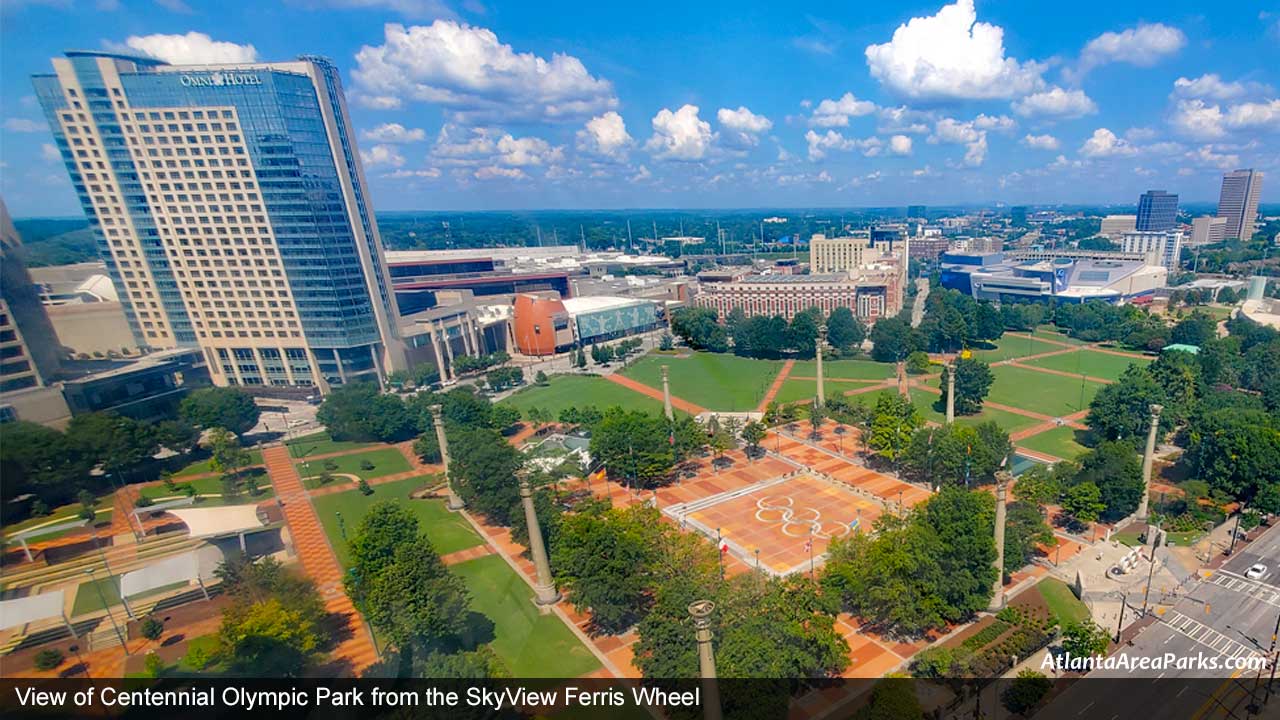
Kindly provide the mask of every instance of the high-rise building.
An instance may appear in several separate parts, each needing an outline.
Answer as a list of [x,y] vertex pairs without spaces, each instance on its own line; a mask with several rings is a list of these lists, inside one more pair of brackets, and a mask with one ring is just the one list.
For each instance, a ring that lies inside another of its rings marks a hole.
[[1173,229],[1177,223],[1178,201],[1178,195],[1161,190],[1149,190],[1140,196],[1136,218],[1136,230],[1142,232],[1161,232]]
[[1192,222],[1192,233],[1190,244],[1195,245],[1202,245],[1218,243],[1225,239],[1227,224],[1227,218],[1209,216],[1195,217]]
[[810,240],[810,266],[813,273],[847,272],[862,265],[874,255],[870,234],[864,233],[841,237],[828,237],[822,234],[814,234]]
[[200,347],[216,384],[328,387],[358,379],[375,379],[404,364],[397,308],[337,68],[323,58],[306,55],[292,62],[173,66],[154,59],[104,52],[71,51],[53,61],[54,73],[33,77],[36,92],[139,345],[148,348]]
[[1179,230],[1170,230],[1162,232],[1151,232],[1137,231],[1126,233],[1121,238],[1122,251],[1128,253],[1141,253],[1147,255],[1149,265],[1159,265],[1172,270],[1178,269],[1183,238],[1183,233]]
[[0,392],[4,392],[41,386],[52,380],[59,370],[61,351],[57,336],[46,314],[37,290],[33,285],[21,256],[21,242],[4,203],[0,199]]
[[1248,168],[1225,173],[1223,178],[1217,216],[1227,218],[1226,239],[1249,239],[1253,233],[1257,216],[1263,173]]

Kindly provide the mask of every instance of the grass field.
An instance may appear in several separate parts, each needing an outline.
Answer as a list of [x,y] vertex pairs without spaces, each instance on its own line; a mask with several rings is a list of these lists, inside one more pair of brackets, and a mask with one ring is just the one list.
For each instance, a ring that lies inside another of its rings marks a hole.
[[[956,422],[965,425],[975,425],[994,420],[1003,430],[1010,433],[1040,423],[1037,419],[985,406],[982,411],[975,415],[957,415]],[[932,406],[940,399],[939,395],[912,388],[911,395],[913,404],[920,410],[926,420],[942,424],[945,420],[945,410],[937,411]]]
[[1037,584],[1036,588],[1043,598],[1051,613],[1057,618],[1059,623],[1064,626],[1072,622],[1080,622],[1090,617],[1089,609],[1077,598],[1066,584],[1059,580],[1051,578],[1046,578]]
[[1133,364],[1145,365],[1151,362],[1151,358],[1125,357],[1092,350],[1080,350],[1046,357],[1027,361],[1026,365],[1111,380],[1116,380]]
[[[367,480],[412,470],[407,458],[395,447],[384,447],[360,453],[298,463],[300,473],[305,477],[319,475],[325,468],[325,463],[337,466],[329,472],[354,474]],[[373,469],[367,470],[361,468],[361,463],[366,461],[374,465]]]
[[405,505],[419,520],[419,529],[427,534],[440,555],[480,545],[483,541],[462,517],[445,509],[443,500],[411,500],[409,493],[427,483],[425,478],[411,478],[405,480],[373,486],[374,494],[366,496],[355,489],[345,492],[313,497],[312,501],[324,529],[341,563],[346,566],[349,561],[347,544],[343,539],[336,513],[341,512],[348,538],[355,533],[363,516],[373,504],[385,500],[393,500]]
[[370,443],[332,440],[327,433],[321,432],[296,438],[286,443],[294,457],[299,459],[311,456],[366,448],[377,447],[379,443]]
[[[812,401],[816,394],[816,380],[794,379],[788,378],[783,384],[775,398],[776,402],[783,404],[799,401]],[[825,384],[824,390],[828,396],[874,385],[876,381],[856,382],[834,382],[829,379]]]
[[526,417],[529,410],[536,407],[556,418],[562,410],[571,407],[582,407],[593,405],[602,410],[614,406],[620,406],[625,409],[652,412],[662,412],[662,402],[618,385],[603,378],[594,376],[560,375],[549,378],[549,383],[546,387],[531,386],[521,389],[500,403],[515,407]]
[[494,637],[490,645],[514,677],[572,678],[591,672],[601,667],[599,662],[555,614],[542,614],[532,601],[533,591],[501,557],[491,555],[450,566],[450,570],[463,579],[470,592],[472,609],[492,620]]
[[1061,426],[1016,442],[1017,446],[1044,453],[1068,460],[1074,459],[1089,449],[1078,441],[1088,432],[1065,426]]
[[[198,474],[213,473],[217,471],[212,467],[212,459],[210,458],[189,464],[173,474],[175,479]],[[257,450],[249,450],[249,465],[260,465],[263,463],[261,451]]]
[[1010,366],[992,367],[994,378],[987,401],[1011,406],[1054,417],[1064,416],[1086,408],[1094,395],[1102,385],[1098,383],[1044,373],[1029,369]]
[[640,359],[622,373],[628,377],[661,391],[660,365],[670,366],[671,394],[710,410],[727,411],[749,411],[756,407],[781,367],[781,362],[737,357],[727,354],[697,352],[686,358],[663,356],[647,356]]
[[[824,360],[824,378],[831,378],[863,380],[880,380],[896,377],[896,365],[892,363],[882,363],[870,360],[848,359],[844,360]],[[804,360],[795,362],[790,375],[800,377],[816,377],[816,360]]]
[[976,348],[972,349],[975,357],[989,363],[1065,349],[1060,345],[1028,337],[1017,337],[1010,335],[1006,335],[994,343],[994,347],[989,349]]
[[1041,325],[1031,334],[1036,337],[1054,341],[1071,345],[1082,345],[1087,344],[1087,341],[1082,340],[1071,337],[1053,325]]
[[[221,495],[222,485],[220,477],[207,477],[190,480],[184,480],[178,476],[174,476],[174,481],[179,488],[178,492],[171,491],[163,484],[150,485],[139,490],[141,496],[157,500],[164,498],[182,497],[181,487],[187,485],[193,486],[199,495]],[[256,502],[273,495],[265,470],[261,468],[253,468],[242,472],[240,501],[245,502],[251,501]],[[255,496],[251,496],[244,490],[243,479],[251,475],[257,479],[261,492]]]

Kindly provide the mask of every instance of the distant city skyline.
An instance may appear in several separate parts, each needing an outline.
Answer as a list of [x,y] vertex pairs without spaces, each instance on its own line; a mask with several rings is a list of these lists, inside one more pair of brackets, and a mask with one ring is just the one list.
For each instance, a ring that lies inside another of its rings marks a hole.
[[[1263,2],[1210,5],[1178,0],[1160,5],[1090,2],[1051,6],[963,1],[832,9],[744,5],[729,19],[720,8],[682,5],[630,7],[431,0],[275,0],[238,7],[203,1],[98,0],[95,4],[5,0],[3,10],[0,142],[4,146],[0,188],[14,217],[78,215],[78,203],[31,85],[31,76],[51,71],[51,59],[69,48],[110,49],[182,63],[267,63],[320,54],[333,60],[349,95],[352,119],[375,211],[446,210],[877,207],[915,205],[1135,205],[1140,194],[1155,187],[1180,196],[1182,205],[1214,204],[1224,172],[1247,168],[1280,173],[1280,14]],[[1277,190],[1264,184],[1261,205],[1277,202]]]

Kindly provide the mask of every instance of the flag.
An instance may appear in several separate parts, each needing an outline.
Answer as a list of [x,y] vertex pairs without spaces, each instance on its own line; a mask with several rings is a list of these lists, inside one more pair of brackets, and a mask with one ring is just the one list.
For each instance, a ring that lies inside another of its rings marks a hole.
[[729,547],[726,542],[722,542],[721,546],[720,547],[720,552],[723,554],[727,553],[729,549]]
[[855,531],[859,528],[860,524],[860,518],[858,518],[853,521],[849,523],[850,529]]
[[804,547],[804,552],[808,553],[812,551],[812,540],[807,540]]

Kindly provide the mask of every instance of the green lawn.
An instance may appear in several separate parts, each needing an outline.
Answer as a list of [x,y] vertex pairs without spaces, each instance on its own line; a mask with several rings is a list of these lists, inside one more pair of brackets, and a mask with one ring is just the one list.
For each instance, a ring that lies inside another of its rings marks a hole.
[[549,384],[543,387],[532,385],[521,389],[500,403],[515,407],[526,417],[529,410],[536,407],[557,418],[561,411],[570,407],[582,407],[593,405],[602,410],[616,405],[629,410],[639,410],[653,413],[662,412],[662,402],[597,376],[559,375],[549,378]]
[[462,517],[445,509],[443,500],[411,500],[408,494],[428,483],[427,478],[411,478],[405,480],[373,486],[374,494],[366,496],[355,489],[345,492],[313,497],[312,502],[324,529],[341,563],[345,566],[349,561],[347,545],[343,539],[336,512],[341,512],[348,538],[354,534],[363,516],[374,503],[386,500],[394,500],[404,505],[419,519],[419,528],[428,535],[438,553],[442,555],[482,544],[482,540]]
[[[965,425],[974,425],[993,420],[1006,432],[1013,432],[1039,423],[1040,421],[1033,418],[985,406],[977,415],[956,415],[956,422]],[[941,411],[935,410],[932,405],[940,399],[940,395],[913,388],[911,395],[913,404],[920,410],[926,420],[942,424],[945,420],[945,408]]]
[[669,365],[671,392],[676,396],[710,410],[727,411],[748,411],[756,408],[782,365],[781,361],[758,360],[725,354],[696,352],[685,358],[662,356],[647,356],[638,360],[622,373],[626,376],[661,391],[660,365]]
[[986,362],[991,363],[1003,360],[1019,358],[1042,353],[1064,350],[1063,346],[1028,337],[1017,337],[1010,335],[1006,335],[994,343],[994,347],[989,349],[979,348],[973,348],[974,356]]
[[1088,450],[1080,441],[1088,431],[1077,430],[1068,426],[1061,426],[1042,433],[1037,434],[1016,442],[1018,446],[1069,460],[1074,459]]
[[[329,472],[354,474],[367,480],[412,470],[411,466],[401,451],[394,447],[384,447],[360,453],[298,463],[299,471],[304,477],[317,476],[324,471],[326,462],[336,466]],[[361,464],[366,461],[374,466],[373,469],[362,469]]]
[[379,443],[370,443],[333,440],[324,432],[307,435],[285,442],[294,457],[299,459],[310,456],[373,447],[377,447]]
[[1062,581],[1051,578],[1047,578],[1037,583],[1036,588],[1043,598],[1051,613],[1061,625],[1083,621],[1091,616],[1087,606],[1075,597],[1071,589]]
[[1133,364],[1145,365],[1150,363],[1153,359],[1120,356],[1086,349],[1027,361],[1026,365],[1111,380],[1116,380]]
[[[222,491],[221,477],[207,477],[186,481],[174,475],[175,482],[179,490],[175,492],[170,490],[163,484],[150,485],[140,489],[140,495],[155,500],[162,498],[171,499],[175,497],[184,497],[181,488],[186,485],[192,485],[200,495],[220,495]],[[257,502],[272,495],[269,478],[263,468],[253,468],[242,472],[242,478],[252,475],[257,478],[261,492],[258,496],[251,496],[243,489],[243,478],[241,484],[241,500],[245,502],[252,501]]]
[[[194,462],[172,474],[175,479],[193,475],[218,472],[212,466],[212,458]],[[261,451],[257,450],[248,450],[249,456],[249,465],[261,465],[263,462]]]
[[1044,373],[1029,369],[1010,366],[999,366],[991,369],[995,378],[986,400],[1055,417],[1071,414],[1087,407],[1093,396],[1103,386],[1098,383]]
[[[784,404],[799,401],[812,401],[816,394],[816,380],[809,380],[788,378],[783,384],[775,398],[776,403]],[[873,385],[876,381],[856,382],[833,382],[829,380],[825,383],[824,390],[828,397],[832,395]]]
[[1032,334],[1036,337],[1072,345],[1083,345],[1088,343],[1086,341],[1071,337],[1053,325],[1040,325]]
[[[844,360],[824,360],[824,377],[831,378],[862,380],[881,380],[896,377],[896,364],[857,359],[846,359]],[[795,363],[790,374],[791,376],[806,377],[816,377],[816,360],[802,360]]]
[[513,677],[573,678],[600,668],[599,662],[562,621],[554,613],[542,614],[532,601],[533,591],[501,557],[491,555],[451,566],[450,570],[463,579],[470,592],[472,609],[492,620],[494,636],[490,646],[503,661]]
[[[98,575],[93,581],[81,583],[76,589],[71,616],[73,618],[84,614],[103,610],[103,601],[104,595],[108,607],[113,607],[121,604],[119,589],[119,575],[106,577]],[[188,585],[186,582],[177,582],[129,598],[131,604],[146,598],[166,593]]]

